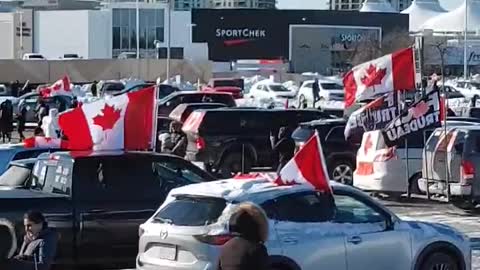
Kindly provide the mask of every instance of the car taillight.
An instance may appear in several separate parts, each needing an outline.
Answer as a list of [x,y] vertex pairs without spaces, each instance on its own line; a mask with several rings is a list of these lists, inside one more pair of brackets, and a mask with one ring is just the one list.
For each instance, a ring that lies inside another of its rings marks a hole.
[[200,150],[204,149],[205,147],[205,141],[202,137],[198,137],[195,142],[196,144],[197,149]]
[[387,148],[389,149],[385,149],[376,155],[374,159],[374,162],[383,162],[391,160],[395,158],[396,158],[396,153],[395,148]]
[[356,174],[359,175],[372,175],[374,172],[373,163],[369,162],[357,162]]
[[235,236],[228,234],[226,235],[198,235],[194,236],[195,239],[203,243],[205,243],[211,245],[223,245]]
[[474,164],[470,161],[463,160],[461,164],[461,184],[466,185],[464,184],[469,184],[468,181],[473,179],[474,178],[475,170]]

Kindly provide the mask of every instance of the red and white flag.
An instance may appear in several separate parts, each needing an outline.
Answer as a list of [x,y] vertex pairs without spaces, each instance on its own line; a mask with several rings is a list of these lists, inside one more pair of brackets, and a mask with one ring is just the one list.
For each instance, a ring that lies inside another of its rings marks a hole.
[[63,149],[67,149],[69,144],[65,141],[58,138],[51,138],[40,136],[33,136],[35,137],[26,138],[23,142],[25,148],[46,148]]
[[415,72],[414,53],[413,48],[408,48],[396,52],[362,64],[355,67],[345,75],[343,80],[345,91],[345,107],[347,108],[353,105],[356,101],[375,97],[381,94],[398,90],[410,90],[415,89]]
[[280,185],[307,184],[311,185],[316,190],[331,193],[331,188],[329,182],[330,181],[318,133],[316,132],[295,155],[281,170],[275,182]]
[[63,78],[57,81],[53,84],[50,86],[45,87],[41,89],[40,90],[40,95],[45,98],[54,96],[59,95],[72,95],[71,83],[69,78],[68,76],[64,76]]
[[141,90],[121,95],[105,100],[99,100],[65,112],[59,115],[59,125],[64,134],[67,138],[70,150],[114,150],[118,149],[133,150],[146,150],[151,148],[154,124],[155,87],[153,86]]

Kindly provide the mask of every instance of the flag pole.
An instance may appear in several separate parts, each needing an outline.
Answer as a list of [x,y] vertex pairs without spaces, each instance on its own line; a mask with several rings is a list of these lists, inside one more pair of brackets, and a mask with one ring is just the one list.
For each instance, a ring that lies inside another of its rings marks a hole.
[[154,108],[153,112],[154,111],[152,119],[153,123],[152,127],[152,151],[155,152],[156,150],[157,138],[158,118],[158,105],[157,103],[159,91],[159,85],[155,85],[154,88],[154,100],[153,102]]

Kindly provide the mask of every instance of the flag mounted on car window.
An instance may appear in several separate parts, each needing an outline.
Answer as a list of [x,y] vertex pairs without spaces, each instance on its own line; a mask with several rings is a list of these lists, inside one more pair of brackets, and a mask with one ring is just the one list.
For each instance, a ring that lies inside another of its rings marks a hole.
[[277,179],[274,181],[279,185],[285,185],[306,184],[311,186],[318,191],[331,193],[331,188],[329,184],[329,175],[327,169],[319,136],[317,132],[316,132],[283,168],[280,172]]
[[430,92],[423,98],[412,104],[409,109],[403,112],[387,126],[382,131],[386,145],[390,147],[398,145],[400,141],[404,139],[408,136],[432,127],[439,126],[442,120],[441,113],[441,108],[440,95],[438,89]]
[[410,90],[415,89],[415,69],[413,48],[407,48],[356,66],[344,76],[345,100],[345,107],[348,108],[358,101],[366,99],[373,98],[386,93],[398,90]]
[[345,139],[348,140],[351,138],[361,137],[364,132],[382,129],[398,116],[398,97],[397,92],[390,92],[370,102],[352,113],[349,117],[344,131]]
[[147,150],[152,148],[152,141],[155,137],[153,133],[154,125],[155,87],[153,86],[141,90],[120,95],[107,100],[102,99],[65,112],[59,115],[59,125],[63,133],[67,137],[68,143],[69,150]]

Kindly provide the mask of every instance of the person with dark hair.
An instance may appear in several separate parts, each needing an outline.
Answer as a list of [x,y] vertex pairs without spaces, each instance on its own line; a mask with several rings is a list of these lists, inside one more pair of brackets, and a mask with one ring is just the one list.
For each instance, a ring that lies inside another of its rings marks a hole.
[[9,143],[11,140],[11,134],[13,130],[13,105],[11,100],[7,99],[7,100],[3,102],[0,106],[1,114],[0,118],[1,124],[1,128],[2,138],[4,143],[5,143],[7,138]]
[[41,126],[42,124],[43,117],[48,115],[50,109],[48,105],[42,97],[39,97],[37,106],[35,109],[38,126]]
[[18,254],[14,258],[9,261],[7,270],[49,270],[52,264],[56,254],[58,235],[56,231],[48,227],[48,223],[42,213],[35,211],[29,211],[24,216],[24,222],[25,234],[24,239]]
[[313,105],[313,109],[314,108],[316,107],[316,103],[320,98],[320,87],[318,78],[315,78],[314,82],[312,86]]
[[97,83],[98,83],[96,80],[94,81],[93,82],[90,89],[93,96],[96,97],[97,95]]
[[286,164],[289,160],[293,158],[295,150],[295,141],[291,137],[292,132],[289,127],[285,126],[280,128],[278,133],[278,137],[275,137],[271,132],[270,138],[272,149],[278,156],[279,159],[278,164],[277,173],[280,173],[280,171]]
[[266,215],[260,207],[251,203],[241,203],[233,212],[229,221],[229,230],[235,237],[228,241],[221,249],[218,270],[265,270],[269,269],[269,258],[267,250],[264,244],[268,239],[268,221]]
[[72,100],[72,102],[70,106],[71,110],[72,109],[79,107],[78,99],[75,95]]

